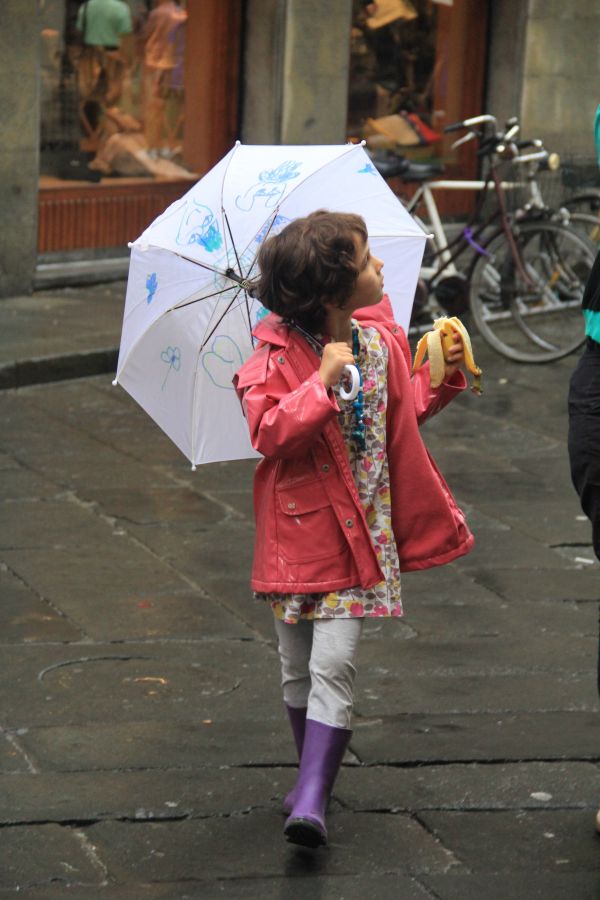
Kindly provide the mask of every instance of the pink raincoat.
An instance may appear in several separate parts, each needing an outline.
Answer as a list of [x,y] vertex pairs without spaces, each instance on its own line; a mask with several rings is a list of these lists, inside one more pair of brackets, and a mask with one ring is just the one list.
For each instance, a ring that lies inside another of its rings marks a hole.
[[[351,471],[337,416],[339,409],[334,393],[325,387],[318,374],[320,360],[304,338],[272,314],[260,322],[253,333],[262,343],[233,379],[248,422],[252,446],[265,457],[256,468],[254,487],[256,538],[251,587],[258,592],[302,593],[325,592],[354,586],[371,587],[383,580]],[[410,352],[405,334],[394,321],[388,299],[375,306],[358,311],[355,316],[363,325],[377,328],[388,349],[387,453],[389,464],[393,528],[403,572],[445,564],[469,552],[474,541],[459,507],[422,441],[418,425],[441,409],[467,386],[461,372],[437,389],[431,389],[428,364],[410,377]]]

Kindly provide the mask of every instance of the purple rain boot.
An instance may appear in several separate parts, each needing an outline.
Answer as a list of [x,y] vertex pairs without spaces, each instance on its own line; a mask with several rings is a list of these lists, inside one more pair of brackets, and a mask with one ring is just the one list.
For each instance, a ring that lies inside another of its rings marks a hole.
[[295,790],[296,797],[292,811],[284,826],[284,835],[290,842],[313,848],[327,843],[327,831],[325,825],[325,809],[345,752],[352,734],[351,730],[332,726],[307,718],[298,779]]
[[[291,726],[299,761],[301,758],[304,738],[307,709],[306,707],[298,708],[285,704]],[[283,812],[287,817],[291,812],[295,801],[296,787],[294,787],[283,800]]]

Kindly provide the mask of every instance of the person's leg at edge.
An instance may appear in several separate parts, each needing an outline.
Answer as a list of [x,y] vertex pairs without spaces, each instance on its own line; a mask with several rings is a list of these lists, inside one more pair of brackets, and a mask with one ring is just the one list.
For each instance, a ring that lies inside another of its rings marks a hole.
[[285,824],[284,833],[289,841],[306,846],[315,847],[326,843],[325,809],[352,733],[350,729],[353,703],[353,688],[356,671],[353,665],[363,625],[363,618],[315,620],[310,665],[310,689],[303,747],[293,809]]
[[[287,624],[275,617],[275,628],[278,639],[278,649],[281,665],[283,697],[295,744],[299,762],[301,758],[304,737],[308,700],[311,684],[309,666],[312,645],[313,623],[304,619],[299,620],[297,624]],[[295,786],[283,800],[283,811],[287,816],[291,812],[295,798]]]
[[[568,447],[572,482],[579,497],[582,509],[592,524],[592,538],[595,555],[600,561],[600,353],[586,348],[579,360],[570,380],[568,403],[569,407],[569,424]],[[597,686],[600,695],[600,620],[599,622],[599,643],[597,661]],[[600,833],[600,810],[597,811],[595,823],[596,830]]]

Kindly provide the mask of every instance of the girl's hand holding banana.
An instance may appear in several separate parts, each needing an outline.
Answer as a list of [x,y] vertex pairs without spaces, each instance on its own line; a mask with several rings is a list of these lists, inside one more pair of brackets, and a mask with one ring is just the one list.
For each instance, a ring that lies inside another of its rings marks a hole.
[[481,394],[480,382],[482,371],[475,363],[469,334],[467,330],[457,317],[442,317],[434,321],[434,328],[423,336],[418,343],[413,366],[413,373],[422,365],[426,354],[429,356],[431,385],[438,388],[444,380],[448,380],[463,363],[474,377],[472,387],[473,392]]
[[444,381],[450,380],[455,373],[465,363],[465,353],[462,338],[458,332],[454,330],[453,334],[454,342],[448,344],[444,351]]

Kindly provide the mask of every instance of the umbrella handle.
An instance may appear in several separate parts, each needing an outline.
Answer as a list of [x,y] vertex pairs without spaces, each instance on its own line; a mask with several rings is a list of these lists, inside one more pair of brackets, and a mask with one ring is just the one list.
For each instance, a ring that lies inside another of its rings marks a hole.
[[354,400],[358,394],[361,384],[360,374],[358,368],[353,365],[345,365],[344,368],[345,372],[352,378],[352,384],[349,391],[341,383],[339,391],[340,397],[344,400]]

